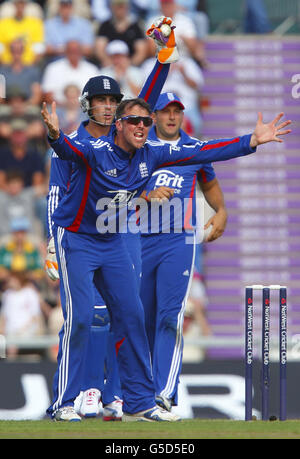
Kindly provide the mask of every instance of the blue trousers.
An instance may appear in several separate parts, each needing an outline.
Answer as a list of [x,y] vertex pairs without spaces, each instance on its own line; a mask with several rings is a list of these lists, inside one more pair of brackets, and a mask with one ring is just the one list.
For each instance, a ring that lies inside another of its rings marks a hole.
[[183,341],[182,331],[185,307],[193,274],[195,251],[194,237],[183,233],[158,233],[160,234],[142,235],[142,266],[141,297],[145,312],[146,331],[148,336],[153,367],[153,376],[156,394],[160,394],[172,400],[174,405],[177,405],[177,392],[182,363]]
[[120,234],[108,235],[90,235],[70,232],[60,227],[54,227],[54,236],[61,280],[60,285],[61,300],[64,319],[64,324],[59,334],[60,338],[57,369],[54,377],[53,388],[53,402],[47,411],[51,416],[58,409],[64,406],[73,405],[75,399],[78,394],[78,384],[83,381],[85,361],[93,315],[95,300],[95,292],[93,286],[93,281],[101,293],[109,311],[115,346],[124,404],[122,409],[127,413],[133,413],[155,407],[155,394],[150,359],[150,352],[145,327],[143,307],[140,298],[133,265],[124,241]]
[[[114,401],[116,396],[122,399],[122,394],[117,363],[116,352],[114,344],[114,335],[111,330],[109,312],[101,295],[95,287],[95,302],[92,326],[90,332],[88,347],[85,363],[85,369],[82,390],[84,391],[91,388],[96,388],[101,391],[103,404],[106,405]],[[122,236],[134,267],[137,283],[140,284],[141,270],[141,240],[139,234],[125,233]]]

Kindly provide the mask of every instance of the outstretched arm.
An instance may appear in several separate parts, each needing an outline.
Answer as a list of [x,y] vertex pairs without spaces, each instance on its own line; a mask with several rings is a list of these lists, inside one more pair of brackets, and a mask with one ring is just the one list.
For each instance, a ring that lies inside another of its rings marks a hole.
[[[59,121],[56,112],[56,105],[54,101],[52,104],[52,110],[49,111],[45,102],[44,101],[41,113],[48,130],[49,140],[48,138],[49,143],[53,149],[61,159],[75,162],[80,164],[84,164],[85,167],[95,167],[96,161],[94,150],[88,140],[83,139],[79,142],[78,140],[75,141],[65,135],[59,128]],[[98,144],[98,148],[105,148],[110,145],[105,140]]]
[[270,123],[263,123],[263,118],[261,112],[258,113],[258,118],[256,126],[250,140],[250,145],[253,149],[259,145],[273,141],[280,142],[282,143],[284,141],[278,136],[282,136],[290,133],[292,131],[289,129],[283,129],[291,124],[291,120],[284,121],[278,125],[277,124],[280,120],[284,114],[283,112],[279,113]]
[[283,122],[278,125],[278,121],[282,118],[283,113],[279,113],[270,123],[263,123],[261,114],[259,114],[257,123],[253,133],[239,137],[228,139],[224,139],[212,140],[205,142],[200,141],[196,143],[188,149],[182,149],[175,147],[164,145],[157,156],[157,163],[156,167],[163,167],[178,164],[202,164],[227,160],[248,155],[255,152],[257,146],[274,141],[280,142],[284,141],[279,137],[290,133],[291,129],[283,129],[287,126],[291,124],[290,120]]

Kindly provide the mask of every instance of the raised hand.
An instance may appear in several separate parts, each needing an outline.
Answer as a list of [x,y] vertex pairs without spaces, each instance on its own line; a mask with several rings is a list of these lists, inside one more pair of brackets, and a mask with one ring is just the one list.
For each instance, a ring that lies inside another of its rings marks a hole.
[[59,130],[59,120],[56,111],[56,103],[52,101],[51,108],[52,112],[49,112],[47,106],[46,102],[43,102],[42,107],[41,113],[44,121],[48,128],[49,136],[50,138],[55,140],[59,138],[60,131]]
[[285,121],[277,125],[277,124],[284,114],[283,112],[279,113],[270,123],[263,123],[262,113],[259,111],[257,123],[254,131],[251,137],[250,144],[251,147],[256,147],[259,145],[273,141],[280,142],[282,143],[283,141],[279,136],[285,135],[290,133],[292,131],[289,129],[283,129],[287,126],[291,124],[291,120]]
[[[162,16],[157,19],[154,22],[151,26],[146,32],[146,35],[154,40],[158,49],[157,56],[158,61],[163,64],[168,64],[176,62],[179,58],[178,51],[176,45],[174,30],[176,26],[172,23],[172,19],[167,17]],[[164,28],[170,32],[166,34]]]

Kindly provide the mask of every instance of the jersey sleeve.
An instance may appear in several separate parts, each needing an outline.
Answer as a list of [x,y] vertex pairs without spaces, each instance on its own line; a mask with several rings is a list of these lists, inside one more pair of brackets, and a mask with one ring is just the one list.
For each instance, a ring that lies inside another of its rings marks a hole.
[[222,161],[248,155],[255,152],[256,148],[250,147],[251,134],[229,139],[221,139],[204,142],[199,141],[190,146],[180,147],[169,145],[165,145],[161,147],[157,147],[154,149],[158,149],[158,153],[155,157],[156,166],[157,168],[180,164],[205,164],[213,162]]
[[65,194],[67,190],[72,170],[72,165],[70,162],[61,160],[54,151],[52,151],[51,160],[49,183],[49,189],[47,197],[47,233],[49,239],[53,236],[52,230],[53,224],[52,216],[58,205],[60,201]]
[[197,181],[201,183],[206,183],[212,181],[216,176],[213,166],[209,163],[208,164],[204,164],[199,170],[197,174]]
[[[67,136],[61,131],[60,132],[59,138],[55,140],[48,138],[48,142],[60,159],[70,161],[89,167],[94,168],[96,165],[96,160],[94,148],[90,141],[86,140],[74,140]],[[97,148],[108,146],[108,142],[103,142],[101,143],[98,138]]]
[[170,67],[170,64],[162,64],[157,60],[151,72],[147,78],[139,95],[139,97],[144,99],[150,106],[153,111],[157,101],[163,87],[167,78]]

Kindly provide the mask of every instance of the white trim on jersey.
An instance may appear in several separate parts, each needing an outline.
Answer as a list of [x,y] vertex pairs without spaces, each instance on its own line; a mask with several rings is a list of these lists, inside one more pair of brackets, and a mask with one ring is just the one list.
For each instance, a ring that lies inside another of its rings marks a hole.
[[152,146],[161,146],[163,142],[154,140],[147,139],[145,143],[146,144],[148,144]]
[[180,147],[187,148],[194,148],[194,149],[199,146],[200,147],[201,147],[206,143],[208,142],[206,141],[197,141],[197,142],[191,145],[185,144],[184,144]]
[[76,130],[74,131],[70,134],[67,136],[72,139],[78,136],[78,131]]
[[62,274],[63,283],[66,300],[66,319],[64,322],[64,332],[62,340],[62,355],[59,367],[58,378],[58,393],[57,400],[53,404],[53,413],[61,406],[65,390],[67,386],[69,369],[69,358],[70,338],[72,326],[72,299],[69,286],[68,275],[66,264],[65,253],[62,247],[62,240],[65,231],[64,228],[58,227],[57,234],[57,241],[59,252],[59,256]]
[[48,208],[47,210],[48,222],[49,234],[51,238],[53,236],[52,227],[53,225],[52,216],[59,203],[59,186],[52,185],[49,192],[48,197],[48,205],[47,203]]

